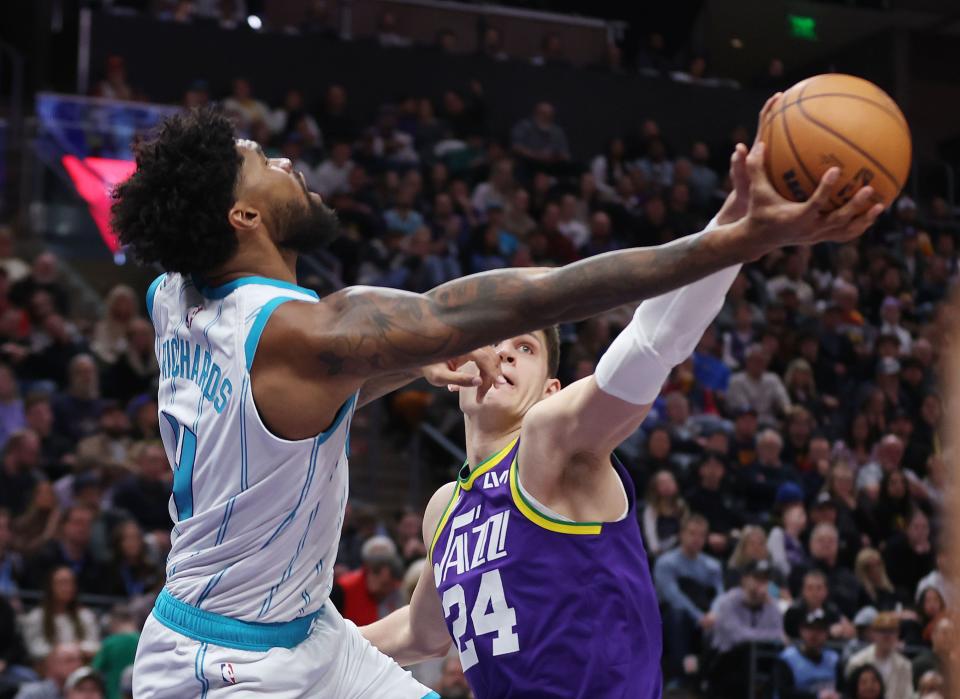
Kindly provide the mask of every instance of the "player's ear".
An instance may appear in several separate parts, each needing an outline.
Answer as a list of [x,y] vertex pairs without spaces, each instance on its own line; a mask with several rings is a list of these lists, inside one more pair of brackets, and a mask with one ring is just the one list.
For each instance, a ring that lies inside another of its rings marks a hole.
[[261,224],[261,217],[259,209],[250,205],[249,203],[239,200],[233,206],[228,213],[228,220],[231,226],[238,232],[242,232],[252,230]]
[[544,391],[544,396],[548,396],[560,391],[562,387],[560,381],[556,378],[550,378],[545,382]]

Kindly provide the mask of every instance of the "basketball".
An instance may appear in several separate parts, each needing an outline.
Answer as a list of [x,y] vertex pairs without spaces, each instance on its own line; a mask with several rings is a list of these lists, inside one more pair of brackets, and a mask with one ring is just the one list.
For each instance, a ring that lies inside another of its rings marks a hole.
[[841,168],[840,184],[830,201],[835,208],[841,206],[865,185],[873,186],[878,201],[889,207],[904,186],[911,164],[911,137],[906,118],[892,98],[872,82],[846,74],[822,74],[801,81],[785,91],[775,109],[761,125],[762,139],[766,145],[765,163],[768,175],[778,192],[787,199],[803,202],[814,192],[823,174],[832,166]]

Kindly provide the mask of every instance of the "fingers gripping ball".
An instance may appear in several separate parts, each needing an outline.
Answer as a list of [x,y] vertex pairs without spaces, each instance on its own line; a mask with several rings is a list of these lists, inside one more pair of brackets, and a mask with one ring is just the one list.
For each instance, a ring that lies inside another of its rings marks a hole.
[[874,188],[877,201],[889,206],[904,186],[910,167],[912,149],[909,128],[904,116],[894,101],[881,89],[867,80],[844,74],[823,74],[801,81],[785,92],[761,126],[761,138],[766,143],[765,163],[768,176],[781,196],[796,201],[804,201],[812,194],[823,174],[834,165],[841,169],[839,184],[830,201],[834,208],[840,207],[862,187],[868,184]]

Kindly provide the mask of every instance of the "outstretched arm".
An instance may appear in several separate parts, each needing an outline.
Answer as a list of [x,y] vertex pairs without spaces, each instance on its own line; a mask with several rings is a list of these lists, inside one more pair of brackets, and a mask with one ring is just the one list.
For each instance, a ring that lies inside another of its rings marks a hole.
[[[418,663],[430,658],[443,656],[450,647],[451,641],[445,622],[441,604],[434,580],[433,567],[429,558],[423,568],[409,605],[395,611],[383,619],[360,629],[362,635],[383,653],[391,657],[399,664],[404,666]],[[437,491],[429,502],[424,515],[423,532],[424,543],[429,551],[435,529],[453,493],[455,483],[449,483]]]

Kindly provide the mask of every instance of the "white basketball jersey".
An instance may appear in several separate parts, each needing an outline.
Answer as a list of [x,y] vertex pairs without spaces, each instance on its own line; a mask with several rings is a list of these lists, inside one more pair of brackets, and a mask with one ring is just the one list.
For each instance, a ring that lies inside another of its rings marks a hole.
[[174,521],[171,552],[167,562],[167,590],[177,599],[210,612],[252,622],[285,622],[317,611],[329,595],[348,491],[347,440],[356,396],[345,402],[328,430],[311,439],[289,441],[273,435],[261,421],[251,390],[249,371],[265,325],[274,309],[286,301],[317,302],[315,292],[284,282],[260,277],[247,277],[216,288],[197,288],[190,278],[169,272],[156,280],[147,293],[147,305],[157,333],[156,349],[161,371],[159,390],[159,419],[163,443],[175,476],[169,512]]

